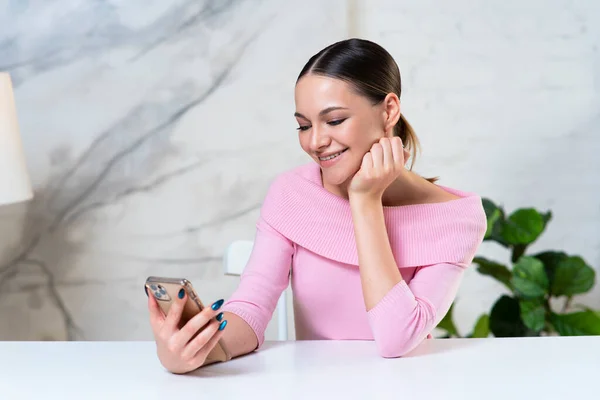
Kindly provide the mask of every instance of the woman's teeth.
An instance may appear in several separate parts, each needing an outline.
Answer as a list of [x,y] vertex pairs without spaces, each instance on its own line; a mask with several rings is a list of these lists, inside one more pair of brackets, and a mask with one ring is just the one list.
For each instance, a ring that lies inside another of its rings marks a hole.
[[335,158],[343,153],[345,150],[339,152],[326,157],[320,157],[318,158],[322,161],[332,160],[331,159]]

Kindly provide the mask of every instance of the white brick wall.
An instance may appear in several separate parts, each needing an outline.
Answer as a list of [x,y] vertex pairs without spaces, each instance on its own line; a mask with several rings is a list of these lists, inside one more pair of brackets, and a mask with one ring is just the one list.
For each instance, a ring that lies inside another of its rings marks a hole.
[[[527,206],[553,210],[554,218],[546,232],[531,250],[562,249],[569,253],[580,254],[600,272],[600,105],[600,1],[516,1],[496,0],[483,2],[430,0],[418,2],[379,0],[361,2],[363,21],[359,26],[362,31],[351,34],[377,41],[390,51],[399,64],[403,79],[402,97],[404,112],[419,134],[423,147],[423,154],[415,169],[426,175],[441,175],[441,184],[474,191],[505,205],[508,210]],[[503,289],[499,285],[471,270],[461,289],[455,311],[461,332],[466,333],[480,313],[488,310]],[[484,244],[480,253],[505,261],[507,253],[493,244]],[[600,284],[592,293],[582,298],[582,302],[600,308]]]

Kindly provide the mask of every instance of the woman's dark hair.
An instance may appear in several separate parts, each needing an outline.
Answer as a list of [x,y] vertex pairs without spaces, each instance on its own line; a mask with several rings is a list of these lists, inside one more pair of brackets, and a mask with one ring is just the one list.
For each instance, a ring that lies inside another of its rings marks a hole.
[[[342,80],[350,84],[356,92],[370,100],[374,105],[382,102],[389,93],[395,93],[399,98],[401,94],[401,80],[399,68],[392,56],[381,46],[371,41],[354,38],[337,42],[328,46],[310,58],[299,74],[297,81],[307,74],[321,75]],[[401,113],[400,119],[394,128],[394,135],[400,137],[406,149],[411,153],[412,159],[410,169],[414,164],[419,146],[418,139],[412,127]]]

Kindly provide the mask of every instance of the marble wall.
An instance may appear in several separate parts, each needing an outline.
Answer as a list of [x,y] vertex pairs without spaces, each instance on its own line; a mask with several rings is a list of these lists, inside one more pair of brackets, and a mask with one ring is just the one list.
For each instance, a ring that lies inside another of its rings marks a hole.
[[221,258],[227,243],[237,238],[252,238],[258,210],[270,180],[281,170],[308,161],[297,146],[292,87],[303,63],[322,46],[346,37],[345,2],[221,1],[157,1],[100,2],[65,0],[54,2],[38,1],[10,2],[0,16],[0,69],[11,72],[26,155],[35,187],[36,201],[1,209],[0,316],[11,323],[0,324],[1,339],[137,339],[149,337],[143,282],[147,275],[184,276],[191,280],[208,303],[233,292],[238,278],[222,276]]
[[[238,278],[222,276],[221,257],[230,240],[253,237],[256,217],[268,184],[277,173],[308,160],[297,145],[292,86],[301,67],[311,55],[330,43],[353,35],[378,40],[396,57],[404,77],[403,103],[406,114],[421,136],[424,152],[416,167],[419,173],[441,175],[441,183],[489,196],[511,208],[521,206],[552,208],[556,218],[537,247],[560,247],[583,256],[592,264],[600,267],[600,158],[599,15],[597,6],[587,3],[530,1],[527,7],[499,0],[475,7],[466,1],[453,2],[451,7],[440,0],[417,2],[383,0],[279,1],[275,0],[161,1],[6,1],[0,11],[0,70],[12,73],[23,141],[37,197],[32,202],[0,208],[0,319],[0,338],[12,340],[122,340],[151,338],[142,286],[147,275],[185,276],[192,281],[206,302],[230,295]],[[467,329],[502,289],[470,270],[460,294],[456,311],[459,325]],[[583,300],[589,304],[600,304],[599,288]],[[494,257],[503,254],[487,244],[481,251]],[[275,338],[275,320],[267,331],[267,338]]]

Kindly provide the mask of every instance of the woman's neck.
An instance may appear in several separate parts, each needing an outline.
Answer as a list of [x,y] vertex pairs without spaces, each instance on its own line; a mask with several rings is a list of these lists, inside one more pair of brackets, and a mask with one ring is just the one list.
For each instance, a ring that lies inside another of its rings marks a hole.
[[403,177],[395,180],[384,192],[382,198],[382,202],[384,206],[402,206],[423,203],[431,192],[433,186],[429,182],[418,175],[410,171]]
[[[435,186],[415,173],[408,171],[406,175],[401,178],[395,180],[384,192],[382,198],[382,204],[385,206],[398,206],[422,203],[431,195],[432,189],[435,190]],[[348,192],[349,180],[340,185],[330,185],[323,182],[323,187],[330,192],[345,199],[349,199]]]
[[402,206],[420,204],[440,203],[459,199],[460,197],[446,190],[415,173],[409,171],[405,178],[397,179],[390,185],[383,195],[382,202],[384,206]]

